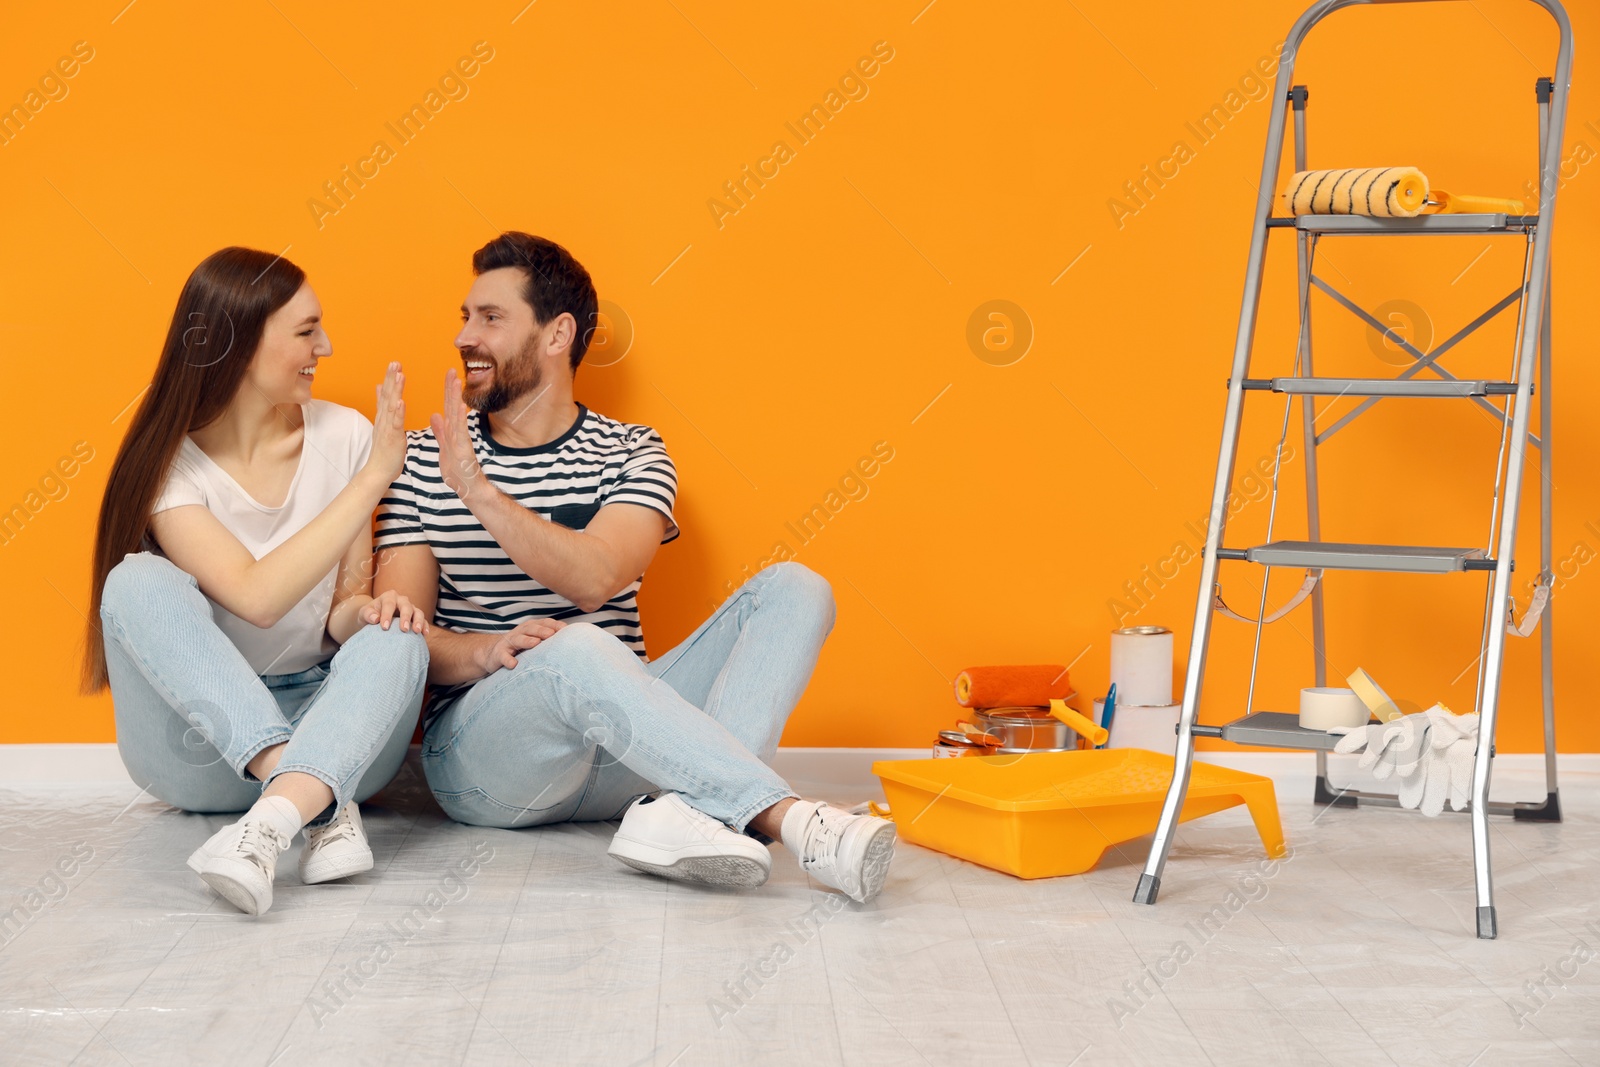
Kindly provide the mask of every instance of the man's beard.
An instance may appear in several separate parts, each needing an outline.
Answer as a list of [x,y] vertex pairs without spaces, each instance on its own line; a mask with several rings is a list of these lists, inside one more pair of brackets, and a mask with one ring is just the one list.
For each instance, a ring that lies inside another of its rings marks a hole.
[[515,358],[509,361],[496,360],[492,383],[487,390],[479,394],[463,394],[463,400],[471,408],[484,415],[500,412],[512,401],[531,393],[536,394],[542,383],[542,367],[533,354],[539,340],[536,336],[529,339]]

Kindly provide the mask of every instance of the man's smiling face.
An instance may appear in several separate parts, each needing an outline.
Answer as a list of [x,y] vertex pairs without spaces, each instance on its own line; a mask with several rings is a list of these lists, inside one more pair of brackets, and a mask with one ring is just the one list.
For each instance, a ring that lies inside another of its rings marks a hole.
[[462,307],[463,326],[454,341],[463,359],[463,399],[468,406],[484,414],[499,412],[514,400],[537,393],[543,383],[543,369],[539,356],[544,340],[544,330],[535,322],[532,308],[524,296],[527,273],[522,267],[507,267],[484,272],[476,278]]

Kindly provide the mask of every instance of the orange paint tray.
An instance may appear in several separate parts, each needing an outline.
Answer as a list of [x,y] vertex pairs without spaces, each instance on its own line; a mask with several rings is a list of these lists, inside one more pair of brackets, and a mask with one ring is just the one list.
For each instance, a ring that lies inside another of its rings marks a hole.
[[[1108,847],[1155,832],[1174,766],[1173,757],[1152,751],[1126,748],[874,762],[872,770],[881,780],[900,839],[1024,878],[1079,874],[1094,867]],[[1196,761],[1180,819],[1186,821],[1245,803],[1269,856],[1280,857],[1286,852],[1271,779]]]

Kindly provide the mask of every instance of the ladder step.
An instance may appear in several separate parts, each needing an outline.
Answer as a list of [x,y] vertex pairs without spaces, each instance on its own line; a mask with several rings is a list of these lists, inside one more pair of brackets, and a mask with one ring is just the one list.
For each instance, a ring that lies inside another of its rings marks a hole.
[[[1326,542],[1276,541],[1271,543],[1242,550],[1242,558],[1248,561],[1271,566],[1421,573],[1440,573],[1493,569],[1494,561],[1487,559],[1483,549],[1416,546],[1377,545]],[[1220,558],[1240,558],[1240,550],[1234,550],[1229,556]]]
[[1268,379],[1244,379],[1242,385],[1245,390],[1261,390],[1293,395],[1373,397],[1430,397],[1448,398],[1515,394],[1517,386],[1516,382],[1489,380],[1433,380],[1378,378],[1283,377]]
[[1305,215],[1270,218],[1267,225],[1273,228],[1293,228],[1303,232],[1326,234],[1445,234],[1528,233],[1537,229],[1538,215],[1512,215],[1501,213],[1424,214],[1408,218],[1391,218],[1357,215]]
[[1332,751],[1342,736],[1323,731],[1306,729],[1299,726],[1297,714],[1277,712],[1255,712],[1220,727],[1219,735],[1222,739],[1241,744]]

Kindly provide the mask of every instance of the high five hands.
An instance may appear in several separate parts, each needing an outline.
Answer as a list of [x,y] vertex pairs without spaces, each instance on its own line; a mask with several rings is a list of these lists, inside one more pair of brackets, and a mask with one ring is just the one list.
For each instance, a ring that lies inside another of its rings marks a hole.
[[462,383],[456,369],[451,367],[446,374],[442,416],[436,413],[429,418],[439,447],[439,462],[442,480],[470,507],[472,502],[493,489],[484,475],[473,448],[468,425],[468,409],[463,399]]
[[[430,422],[439,446],[441,478],[468,505],[479,497],[495,490],[483,473],[473,448],[468,423],[468,409],[463,399],[462,383],[455,368],[449,368],[446,374],[443,413],[431,415]],[[516,653],[535,647],[567,625],[563,621],[546,618],[523,621],[509,631],[494,635],[474,652],[474,660],[485,675],[517,666]]]

